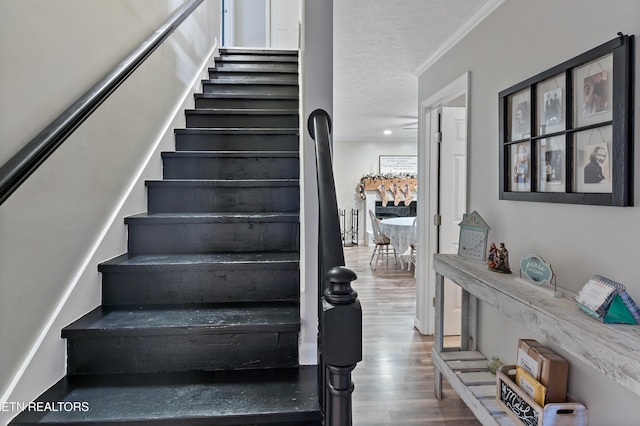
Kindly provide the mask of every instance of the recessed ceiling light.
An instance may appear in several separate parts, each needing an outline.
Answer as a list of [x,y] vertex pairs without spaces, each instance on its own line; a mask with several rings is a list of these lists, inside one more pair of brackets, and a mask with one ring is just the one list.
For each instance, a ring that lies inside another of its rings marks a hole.
[[385,130],[383,133],[386,135],[390,135],[392,133],[391,130]]

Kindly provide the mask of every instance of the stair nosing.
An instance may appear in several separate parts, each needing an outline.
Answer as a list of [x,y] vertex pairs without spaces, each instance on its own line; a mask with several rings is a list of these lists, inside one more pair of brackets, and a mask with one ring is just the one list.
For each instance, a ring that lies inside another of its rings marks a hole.
[[195,134],[199,133],[218,134],[227,134],[250,135],[299,135],[299,128],[254,128],[201,128],[193,127],[191,128],[186,128],[174,129],[174,134]]
[[182,186],[193,187],[294,187],[299,186],[299,179],[261,179],[245,180],[203,179],[163,179],[161,180],[146,180],[144,184],[148,187],[152,186],[161,187],[178,187]]
[[250,223],[254,224],[259,223],[295,223],[299,222],[299,214],[286,212],[280,213],[260,213],[249,213],[245,214],[237,213],[154,213],[141,213],[125,217],[125,224],[141,223],[150,224],[171,224],[186,223],[193,224],[197,223],[201,224],[206,223]]
[[[120,306],[116,308],[107,308],[101,305],[62,329],[62,338],[78,338],[99,336],[103,337],[116,336],[150,336],[180,334],[191,332],[210,334],[245,333],[295,332],[300,330],[299,306],[294,302],[282,302],[248,303],[243,302],[234,304],[171,305],[158,305],[135,308],[140,305],[128,306]],[[162,312],[163,317],[174,313],[189,312],[189,319],[178,324],[174,322],[169,325],[165,323],[152,324],[158,317],[154,312]],[[232,323],[220,318],[220,312],[240,312],[244,319],[250,319],[255,321],[237,322]],[[282,313],[284,308],[288,310],[276,320],[271,319],[263,322],[256,322],[253,318],[261,318],[260,314],[274,309]],[[116,323],[109,324],[110,316],[115,318]],[[206,324],[202,317],[212,318]],[[211,323],[212,319],[218,319],[219,323]],[[127,318],[121,319],[117,316],[121,315]],[[193,316],[198,313],[198,317]]]
[[299,117],[299,109],[269,108],[199,108],[197,109],[185,109],[185,114],[190,115],[249,115],[253,116],[266,115],[289,115]]
[[264,79],[248,79],[240,77],[235,78],[221,79],[205,79],[201,80],[201,84],[206,85],[206,84],[217,85],[264,85],[287,86],[299,86],[299,83],[296,81],[283,81]]
[[241,99],[254,100],[252,99],[261,100],[299,100],[299,94],[275,94],[245,93],[241,94],[227,93],[211,93],[207,92],[205,93],[198,93],[194,94],[194,98],[199,99]]
[[245,68],[234,68],[214,67],[208,67],[208,73],[251,73],[262,74],[266,73],[281,74],[286,74],[297,75],[298,71],[297,67],[279,68],[255,68],[251,69]]
[[[98,265],[99,272],[124,272],[147,271],[151,269],[156,271],[160,264],[163,271],[172,270],[217,269],[299,269],[300,261],[299,251],[290,252],[269,252],[217,253],[173,254],[147,254],[125,253],[103,262]],[[139,263],[126,263],[136,261]]]
[[217,150],[212,150],[210,151],[165,151],[161,153],[161,158],[189,158],[193,157],[202,158],[290,158],[299,159],[299,151],[259,151],[255,150],[241,151]]

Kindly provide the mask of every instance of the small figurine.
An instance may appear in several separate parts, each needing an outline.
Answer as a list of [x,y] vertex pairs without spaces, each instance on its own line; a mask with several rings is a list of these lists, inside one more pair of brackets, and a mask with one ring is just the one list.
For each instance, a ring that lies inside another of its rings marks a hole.
[[488,263],[489,269],[493,271],[507,274],[511,274],[508,257],[509,255],[508,251],[505,246],[504,243],[500,243],[500,247],[496,249],[495,244],[492,243],[489,253],[489,257],[492,259]]
[[498,250],[495,244],[496,243],[491,243],[490,249],[489,249],[487,257],[487,264],[489,268],[490,269],[495,268],[496,264],[495,265],[495,260],[498,254]]

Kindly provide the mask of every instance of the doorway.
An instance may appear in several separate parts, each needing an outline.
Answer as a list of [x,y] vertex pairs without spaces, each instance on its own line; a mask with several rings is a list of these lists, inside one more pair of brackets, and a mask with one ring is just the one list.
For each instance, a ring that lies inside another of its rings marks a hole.
[[[432,258],[434,253],[457,253],[459,230],[459,224],[467,208],[467,153],[468,147],[467,126],[469,114],[468,105],[468,89],[469,73],[466,73],[447,86],[421,103],[421,132],[418,150],[419,160],[419,176],[427,176],[426,183],[419,188],[419,197],[427,202],[421,204],[419,213],[421,230],[418,241],[420,248],[419,263],[425,266],[418,268],[416,290],[417,298],[415,326],[423,334],[433,334],[434,330],[435,314],[433,309],[435,297],[435,275]],[[445,308],[444,335],[459,336],[461,317],[461,290],[456,284],[445,282]]]
[[266,27],[267,47],[278,49],[291,49],[295,50],[299,48],[300,16],[300,0],[267,0],[266,5],[267,14]]
[[222,0],[222,42],[224,47],[252,47],[294,50],[299,49],[301,2],[296,0]]

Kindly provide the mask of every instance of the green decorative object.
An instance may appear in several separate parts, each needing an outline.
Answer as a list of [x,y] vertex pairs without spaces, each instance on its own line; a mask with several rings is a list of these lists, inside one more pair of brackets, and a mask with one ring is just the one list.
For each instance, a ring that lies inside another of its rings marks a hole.
[[487,241],[488,233],[490,228],[477,212],[473,211],[472,213],[463,215],[463,220],[459,223],[460,229],[458,251],[458,255],[465,258],[476,260],[484,262],[486,258]]
[[538,285],[542,285],[544,283],[550,283],[554,275],[551,268],[551,265],[547,263],[539,256],[535,254],[529,254],[521,259],[520,266],[521,273],[525,275],[531,282]]
[[488,368],[491,373],[495,375],[497,371],[503,364],[497,356],[493,356],[491,360],[488,361]]

